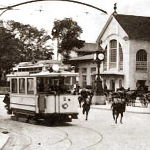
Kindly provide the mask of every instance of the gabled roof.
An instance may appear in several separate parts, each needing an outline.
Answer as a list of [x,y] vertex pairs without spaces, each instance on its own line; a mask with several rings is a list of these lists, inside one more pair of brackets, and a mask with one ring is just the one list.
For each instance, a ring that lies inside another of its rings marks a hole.
[[117,15],[113,14],[109,17],[109,18],[101,32],[97,39],[97,41],[100,40],[103,35],[104,34],[112,19],[114,17],[120,25],[128,35],[130,39],[143,40],[150,40],[150,17],[138,16],[131,15],[115,14]]
[[113,17],[113,14],[111,15],[110,16],[102,29],[96,41],[97,44],[100,39],[101,41],[101,38],[105,32],[111,21]]
[[114,16],[118,22],[128,35],[130,39],[148,40],[150,40],[150,17],[138,16],[129,15],[125,15],[117,14],[119,15],[114,15]]

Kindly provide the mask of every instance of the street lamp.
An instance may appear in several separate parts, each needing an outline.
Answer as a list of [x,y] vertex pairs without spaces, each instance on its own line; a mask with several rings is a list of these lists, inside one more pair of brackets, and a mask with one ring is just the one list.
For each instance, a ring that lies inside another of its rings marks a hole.
[[105,56],[104,57],[104,53],[101,47],[99,46],[101,45],[98,46],[99,48],[95,53],[94,55],[94,59],[97,64],[97,74],[96,83],[96,87],[95,94],[98,95],[103,95],[103,92],[102,81],[100,77],[100,65],[102,61],[103,61]]

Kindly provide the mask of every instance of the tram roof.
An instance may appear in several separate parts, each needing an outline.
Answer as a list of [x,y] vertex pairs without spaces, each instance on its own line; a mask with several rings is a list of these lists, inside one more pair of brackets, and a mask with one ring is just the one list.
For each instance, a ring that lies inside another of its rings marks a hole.
[[7,77],[61,77],[74,76],[78,76],[78,73],[75,73],[66,71],[56,72],[42,71],[43,72],[36,73],[22,72],[15,72],[11,74],[7,75]]
[[22,68],[36,68],[46,66],[52,66],[54,64],[60,64],[63,62],[56,60],[42,60],[38,61],[36,63],[30,62],[21,62],[12,69],[14,70],[18,70],[19,67],[19,69]]

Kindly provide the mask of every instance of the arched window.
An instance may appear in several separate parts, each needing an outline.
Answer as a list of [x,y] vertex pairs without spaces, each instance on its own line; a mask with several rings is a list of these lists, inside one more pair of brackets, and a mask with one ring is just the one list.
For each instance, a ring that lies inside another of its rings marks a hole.
[[120,78],[119,83],[119,88],[122,88],[122,80]]
[[123,53],[122,48],[120,42],[119,45],[119,69],[122,70],[123,70]]
[[139,71],[137,70],[142,71],[146,71],[147,69],[147,52],[145,50],[141,49],[142,50],[138,50],[138,52],[136,54],[136,70]]
[[115,91],[115,81],[116,80],[112,79],[110,81],[110,90]]
[[105,72],[107,69],[107,45],[105,48],[105,53],[104,64],[104,68],[103,66]]
[[111,40],[110,43],[110,68],[115,68],[116,67],[117,55],[117,41],[115,40]]

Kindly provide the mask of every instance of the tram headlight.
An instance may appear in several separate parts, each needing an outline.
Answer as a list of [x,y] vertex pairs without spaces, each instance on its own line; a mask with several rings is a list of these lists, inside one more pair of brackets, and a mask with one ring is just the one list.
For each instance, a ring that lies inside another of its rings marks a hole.
[[53,70],[57,72],[59,71],[59,65],[58,64],[54,64],[52,67]]
[[67,103],[63,103],[65,104],[62,104],[62,108],[65,109],[67,109],[69,105]]

